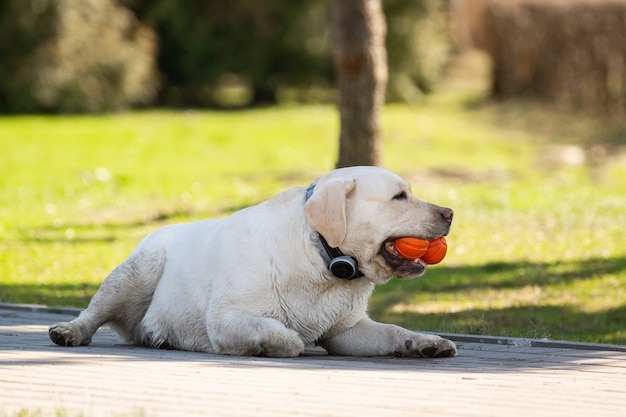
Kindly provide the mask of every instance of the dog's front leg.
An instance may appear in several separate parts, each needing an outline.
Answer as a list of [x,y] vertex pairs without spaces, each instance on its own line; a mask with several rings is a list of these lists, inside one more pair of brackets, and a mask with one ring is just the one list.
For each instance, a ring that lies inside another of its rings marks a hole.
[[298,333],[284,326],[280,321],[270,318],[256,317],[243,312],[230,311],[225,313],[207,315],[207,332],[214,350],[221,354],[250,356],[284,357],[295,357],[304,352],[305,346]]
[[375,322],[368,317],[365,317],[354,326],[343,332],[321,340],[320,345],[326,349],[329,354],[357,356],[401,356],[424,357],[450,357],[456,355],[456,347],[454,343],[438,336],[414,332],[395,325]]

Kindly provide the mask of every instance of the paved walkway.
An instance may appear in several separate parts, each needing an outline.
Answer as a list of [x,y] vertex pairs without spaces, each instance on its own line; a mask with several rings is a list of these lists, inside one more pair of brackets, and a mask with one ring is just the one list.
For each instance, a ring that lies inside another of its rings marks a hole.
[[72,310],[57,314],[34,308],[0,305],[0,417],[49,416],[115,416],[119,417],[182,416],[421,416],[583,416],[587,417],[626,416],[626,346],[589,345],[451,335],[460,345],[458,357],[448,359],[414,359],[330,357],[315,351],[294,359],[232,357],[188,352],[157,350],[122,344],[113,332],[101,328],[89,347],[63,348],[52,345],[47,335],[47,327],[54,322],[71,319]]

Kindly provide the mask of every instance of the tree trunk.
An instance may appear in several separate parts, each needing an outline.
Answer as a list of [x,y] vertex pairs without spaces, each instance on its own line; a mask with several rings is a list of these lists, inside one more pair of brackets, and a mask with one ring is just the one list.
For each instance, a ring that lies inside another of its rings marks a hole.
[[381,0],[331,0],[331,28],[332,52],[338,88],[338,106],[340,117],[339,157],[337,167],[361,165],[379,165],[381,157],[380,142],[379,115],[384,102],[387,79],[387,68],[385,42],[386,25],[382,9]]

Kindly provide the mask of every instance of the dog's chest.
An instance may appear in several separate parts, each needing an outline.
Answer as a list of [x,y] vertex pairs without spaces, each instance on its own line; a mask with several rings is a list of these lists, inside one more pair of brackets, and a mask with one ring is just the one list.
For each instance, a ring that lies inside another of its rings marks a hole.
[[367,301],[374,287],[366,282],[342,282],[337,285],[330,285],[321,289],[315,289],[290,288],[285,291],[276,291],[276,298],[277,308],[274,312],[274,317],[282,322],[288,327],[298,332],[306,343],[311,343],[326,335],[329,331],[338,332],[343,328],[350,328],[364,315],[367,308]]

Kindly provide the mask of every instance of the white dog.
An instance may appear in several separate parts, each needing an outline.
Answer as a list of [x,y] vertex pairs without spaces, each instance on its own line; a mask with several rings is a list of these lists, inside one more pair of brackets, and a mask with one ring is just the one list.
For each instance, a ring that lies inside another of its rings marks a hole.
[[223,220],[208,220],[165,227],[146,237],[124,262],[112,271],[80,316],[71,322],[54,324],[49,331],[50,339],[61,346],[87,345],[99,327],[107,323],[129,342],[155,347],[238,355],[293,357],[300,355],[307,345],[318,344],[334,355],[443,357],[456,355],[456,348],[452,342],[434,335],[416,333],[395,325],[378,323],[366,316],[367,301],[375,286],[394,278],[410,278],[422,275],[427,265],[421,260],[411,261],[400,257],[390,243],[396,238],[409,236],[429,240],[448,234],[453,215],[452,210],[419,200],[412,195],[409,184],[393,173],[377,167],[354,167],[335,170],[317,180],[309,187],[294,187],[267,201],[240,211]]

